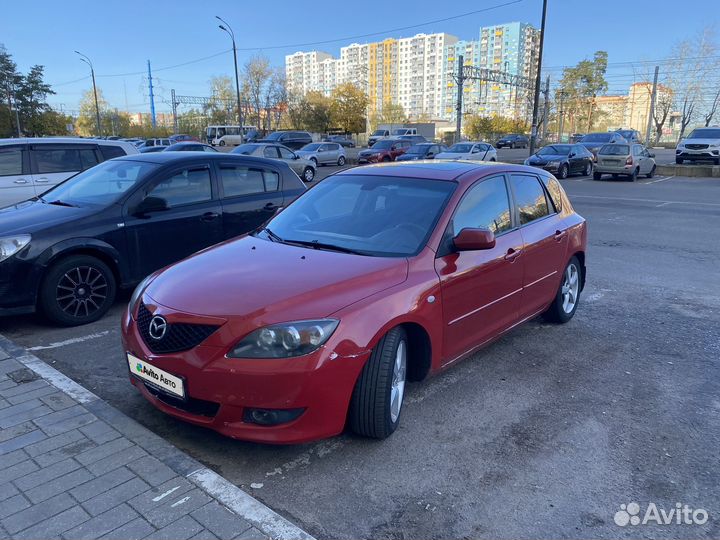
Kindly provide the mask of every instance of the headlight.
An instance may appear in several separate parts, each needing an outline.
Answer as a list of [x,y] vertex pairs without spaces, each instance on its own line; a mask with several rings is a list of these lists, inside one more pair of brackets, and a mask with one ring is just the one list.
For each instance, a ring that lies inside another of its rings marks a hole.
[[685,148],[685,147],[684,143],[681,143],[677,145],[678,150],[679,149],[681,148]]
[[527,159],[524,161],[524,165],[530,165],[530,161],[531,160]]
[[156,276],[156,274],[151,274],[142,280],[133,292],[129,302],[129,310],[131,314],[135,312],[139,301],[144,291],[148,286],[152,282]]
[[285,358],[301,356],[313,352],[326,342],[340,322],[334,319],[322,319],[291,322],[268,326],[255,330],[238,343],[226,356],[230,358]]
[[558,161],[551,161],[546,165],[553,167],[559,166],[560,164],[560,162]]
[[31,235],[27,234],[24,234],[11,237],[0,238],[0,262],[12,256],[28,244],[31,239]]
[[714,144],[710,144],[709,147],[711,148],[715,148],[720,147],[720,143],[716,143]]

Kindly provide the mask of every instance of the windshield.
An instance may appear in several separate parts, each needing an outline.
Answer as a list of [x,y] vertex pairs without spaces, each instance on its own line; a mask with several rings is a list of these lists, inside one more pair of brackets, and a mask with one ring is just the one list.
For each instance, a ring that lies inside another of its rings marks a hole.
[[406,152],[406,154],[411,154],[424,155],[427,151],[430,145],[422,144],[418,144],[420,145],[414,145],[409,148]]
[[391,133],[394,135],[404,135],[409,133],[409,130],[407,129],[396,129]]
[[124,194],[150,173],[158,168],[159,164],[130,160],[111,160],[100,164],[76,175],[42,195],[42,199],[49,203],[58,201],[78,206],[87,204],[96,205],[106,205],[114,203]]
[[537,154],[541,156],[546,155],[568,155],[572,149],[571,145],[552,145],[544,147],[540,150]]
[[379,136],[383,136],[386,134],[386,130],[380,129],[376,130],[375,130],[372,135]]
[[261,145],[253,144],[242,144],[233,149],[231,153],[237,154],[250,155]]
[[581,142],[585,143],[588,142],[607,142],[611,140],[611,134],[607,133],[599,133],[597,134],[590,134],[586,135],[582,138]]
[[720,139],[720,129],[694,129],[687,138],[690,139]]
[[302,196],[267,224],[273,235],[266,232],[261,234],[276,241],[308,243],[310,248],[317,244],[319,249],[333,249],[375,256],[408,256],[418,253],[425,244],[456,185],[452,182],[423,179],[350,175],[334,177],[322,182]]
[[323,143],[310,143],[301,148],[301,150],[306,151],[313,151],[313,152],[318,150],[322,144]]
[[607,144],[600,149],[598,153],[600,155],[629,155],[630,152],[629,145]]
[[284,133],[285,132],[276,132],[269,134],[266,138],[266,139],[276,141],[274,140],[279,140]]
[[380,140],[373,144],[371,148],[374,149],[387,149],[391,148],[395,141],[389,140]]
[[447,151],[451,153],[469,153],[474,145],[465,143],[458,143],[451,146]]
[[631,130],[618,130],[617,133],[621,135],[623,137],[630,141],[634,138],[635,133]]

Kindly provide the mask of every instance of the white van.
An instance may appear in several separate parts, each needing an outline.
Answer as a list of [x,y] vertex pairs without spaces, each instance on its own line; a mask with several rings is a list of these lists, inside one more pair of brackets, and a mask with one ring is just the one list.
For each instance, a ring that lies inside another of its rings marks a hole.
[[417,129],[415,128],[397,128],[392,131],[392,136],[413,135],[417,135]]
[[51,137],[47,138],[32,138],[0,139],[0,208],[6,207],[42,194],[47,190],[77,173],[106,160],[130,154],[139,154],[137,148],[130,142],[115,140],[85,139],[65,137]]

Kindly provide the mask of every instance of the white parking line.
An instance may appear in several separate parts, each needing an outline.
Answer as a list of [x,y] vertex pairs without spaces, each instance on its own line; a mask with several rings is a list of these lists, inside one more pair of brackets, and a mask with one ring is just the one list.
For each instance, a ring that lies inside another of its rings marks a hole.
[[693,201],[669,201],[649,199],[639,198],[628,198],[604,196],[584,195],[570,195],[570,199],[577,198],[585,198],[609,200],[639,202],[658,203],[677,204],[681,204],[701,206],[720,207],[720,203],[695,202]]
[[652,184],[666,181],[675,177],[675,175],[667,177],[660,177],[659,179],[648,182],[644,182],[644,184]]
[[104,331],[84,336],[70,339],[58,342],[54,342],[48,345],[42,346],[36,346],[26,349],[32,351],[44,350],[48,349],[52,349],[76,343],[80,343],[86,341],[103,337],[109,333],[109,331]]

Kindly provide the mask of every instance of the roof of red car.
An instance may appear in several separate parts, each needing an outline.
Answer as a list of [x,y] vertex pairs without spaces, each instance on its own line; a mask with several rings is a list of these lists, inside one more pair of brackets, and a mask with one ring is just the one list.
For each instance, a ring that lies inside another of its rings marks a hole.
[[[445,180],[457,180],[468,172],[477,172],[483,175],[501,172],[531,170],[537,174],[538,169],[525,166],[494,162],[486,162],[455,160],[421,160],[415,161],[380,163],[347,169],[338,173],[342,175],[357,175],[364,174],[378,176],[390,176]],[[470,175],[467,179],[475,179],[477,175]]]

